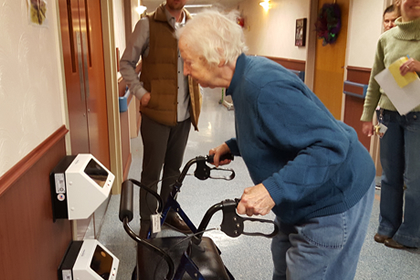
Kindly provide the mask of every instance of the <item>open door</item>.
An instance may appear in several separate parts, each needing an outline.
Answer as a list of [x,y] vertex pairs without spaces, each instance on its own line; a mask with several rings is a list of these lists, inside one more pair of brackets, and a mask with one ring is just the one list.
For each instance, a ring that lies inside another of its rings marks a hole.
[[[317,39],[316,43],[314,84],[313,89],[314,92],[337,120],[341,118],[341,113],[343,93],[343,88],[347,39],[348,18],[349,10],[349,0],[337,0],[336,3],[339,4],[341,11],[341,29],[336,42],[322,46],[322,39]],[[319,0],[318,5],[318,12],[325,3],[332,3],[332,0]]]

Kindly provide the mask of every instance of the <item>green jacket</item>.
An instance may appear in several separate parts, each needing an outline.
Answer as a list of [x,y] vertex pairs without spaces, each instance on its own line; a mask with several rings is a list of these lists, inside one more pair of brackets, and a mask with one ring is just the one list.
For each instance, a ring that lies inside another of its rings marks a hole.
[[[378,105],[383,109],[394,111],[397,110],[376,81],[374,77],[383,70],[398,59],[408,55],[416,60],[420,61],[420,19],[408,22],[402,22],[400,17],[395,22],[397,26],[389,30],[382,34],[378,41],[374,64],[371,71],[370,79],[366,97],[364,103],[363,114],[362,112],[361,121],[371,121],[376,108]],[[420,106],[418,106],[411,111],[420,111]]]

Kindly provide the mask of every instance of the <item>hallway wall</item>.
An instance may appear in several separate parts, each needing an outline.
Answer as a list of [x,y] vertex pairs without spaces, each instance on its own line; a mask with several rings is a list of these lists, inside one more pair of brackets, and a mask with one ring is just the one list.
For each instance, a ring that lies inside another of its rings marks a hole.
[[[245,20],[245,25],[244,30],[250,54],[278,57],[301,60],[307,60],[307,47],[296,47],[294,44],[296,19],[303,18],[308,18],[307,35],[316,28],[309,24],[310,5],[313,0],[297,0],[293,1],[285,0],[271,0],[272,8],[267,12],[259,5],[259,1],[247,0],[241,2],[238,8]],[[376,43],[381,33],[382,21],[382,14],[387,1],[381,0],[350,0],[350,8],[347,51],[347,65],[362,67],[371,67],[373,63],[374,55],[376,48]]]
[[246,37],[247,45],[249,48],[249,54],[286,58],[300,60],[306,60],[306,47],[299,47],[295,46],[295,33],[296,19],[305,18],[309,18],[309,8],[310,0],[296,0],[292,1],[284,0],[275,0],[270,1],[272,6],[270,10],[266,11],[259,5],[259,1],[246,0],[241,2],[238,9],[245,20],[244,32]]
[[72,237],[70,221],[63,220],[53,223],[49,177],[49,172],[66,153],[65,136],[68,132],[65,126],[64,78],[62,71],[56,1],[47,1],[46,20],[42,26],[33,24],[29,21],[28,0],[0,0],[0,225],[0,273],[2,279],[33,279],[35,274],[37,279],[56,279],[58,266]]
[[347,65],[359,67],[366,67],[371,68],[373,64],[377,41],[382,31],[382,15],[386,5],[383,0],[352,0],[350,5],[349,22],[347,44]]
[[0,127],[0,177],[9,169],[24,157],[43,141],[64,124],[63,78],[61,74],[61,68],[59,40],[59,32],[57,28],[56,1],[47,1],[46,25],[42,27],[30,24],[27,6],[27,0],[0,0]]
[[[124,0],[114,0],[113,3],[114,15],[114,19],[115,47],[118,48],[120,57],[117,58],[120,59],[126,46],[125,35],[124,27],[125,27],[124,8]],[[120,78],[121,74],[118,72],[116,77]]]
[[[52,208],[49,178],[49,173],[62,158],[66,154],[64,137],[67,132],[66,128],[62,126],[38,146],[16,166],[7,172],[0,185],[0,274],[2,280],[27,279],[57,279],[57,270],[61,261],[72,238],[70,221],[62,219],[53,222]],[[1,187],[8,186],[6,190]]]

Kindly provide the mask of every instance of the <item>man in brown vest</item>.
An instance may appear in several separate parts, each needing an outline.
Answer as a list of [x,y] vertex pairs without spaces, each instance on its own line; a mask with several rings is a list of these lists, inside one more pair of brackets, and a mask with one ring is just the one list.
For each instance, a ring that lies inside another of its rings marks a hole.
[[[165,203],[170,192],[170,187],[180,173],[183,157],[191,126],[191,123],[197,131],[197,124],[201,106],[201,95],[198,84],[189,77],[183,76],[183,62],[177,46],[177,40],[174,35],[175,30],[192,17],[183,7],[188,0],[167,0],[166,4],[162,4],[153,12],[140,19],[137,23],[120,62],[120,71],[130,90],[140,101],[140,111],[142,116],[141,129],[144,150],[141,183],[156,190],[163,166],[162,182],[160,195]],[[147,195],[145,191],[140,191],[141,235],[145,236],[150,224],[150,215],[155,213],[156,201],[151,194]],[[172,211],[167,215],[166,224],[182,232],[189,232],[189,228],[176,212]],[[142,69],[139,82],[135,69],[140,57],[142,58]]]

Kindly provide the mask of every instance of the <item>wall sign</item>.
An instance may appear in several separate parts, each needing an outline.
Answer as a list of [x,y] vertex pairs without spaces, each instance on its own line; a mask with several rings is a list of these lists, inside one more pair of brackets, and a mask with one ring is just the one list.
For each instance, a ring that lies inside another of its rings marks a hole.
[[307,19],[305,18],[301,18],[303,19],[297,19],[296,22],[295,41],[295,46],[305,46],[306,42],[306,29]]

